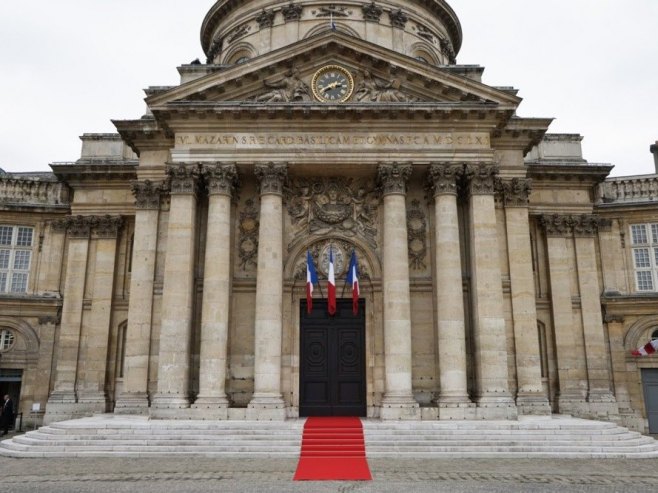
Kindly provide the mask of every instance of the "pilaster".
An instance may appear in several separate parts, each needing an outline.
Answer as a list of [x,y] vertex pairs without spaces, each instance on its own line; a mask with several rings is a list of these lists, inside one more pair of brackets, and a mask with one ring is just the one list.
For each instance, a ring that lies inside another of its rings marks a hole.
[[475,363],[477,417],[483,419],[513,419],[517,417],[517,409],[509,391],[508,378],[506,331],[503,313],[503,299],[494,193],[495,178],[498,173],[497,166],[487,163],[466,166],[468,185],[470,221],[472,283],[471,283],[476,364]]
[[146,180],[141,182],[134,182],[131,187],[135,198],[135,224],[128,318],[125,347],[124,388],[116,402],[114,412],[118,414],[147,414],[149,405],[148,390],[148,381],[149,361],[152,327],[153,293],[161,196],[166,188],[163,183]]
[[406,211],[406,183],[412,172],[412,166],[407,164],[389,163],[378,165],[378,177],[383,197],[383,244],[382,248],[383,264],[383,300],[386,390],[382,400],[381,415],[382,419],[420,419],[420,408],[413,396],[412,383],[412,355],[410,302],[408,250]]
[[247,410],[247,418],[253,420],[274,420],[285,419],[286,415],[285,403],[281,392],[281,360],[283,316],[283,189],[287,174],[287,164],[268,163],[256,165],[254,171],[260,183],[260,210],[255,319],[255,348],[254,393]]

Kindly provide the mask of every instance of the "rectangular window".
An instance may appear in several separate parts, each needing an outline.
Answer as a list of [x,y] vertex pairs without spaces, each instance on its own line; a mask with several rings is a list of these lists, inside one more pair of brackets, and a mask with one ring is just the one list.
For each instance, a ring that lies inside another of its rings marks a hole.
[[635,271],[636,283],[636,287],[638,291],[656,291],[658,287],[658,223],[652,223],[650,224],[643,224],[631,225],[632,251]]
[[0,293],[27,293],[31,260],[34,228],[21,226],[11,226],[1,225],[0,230],[0,251]]

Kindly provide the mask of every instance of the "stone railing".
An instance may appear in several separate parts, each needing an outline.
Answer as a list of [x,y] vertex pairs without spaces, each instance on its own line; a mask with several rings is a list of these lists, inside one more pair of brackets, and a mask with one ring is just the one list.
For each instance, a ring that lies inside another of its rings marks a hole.
[[66,185],[49,177],[38,177],[32,176],[28,177],[13,175],[8,173],[0,176],[0,205],[24,205],[41,206],[68,205],[69,201],[69,191]]
[[656,175],[649,175],[608,179],[599,186],[599,201],[604,204],[609,203],[633,203],[658,201],[658,174]]

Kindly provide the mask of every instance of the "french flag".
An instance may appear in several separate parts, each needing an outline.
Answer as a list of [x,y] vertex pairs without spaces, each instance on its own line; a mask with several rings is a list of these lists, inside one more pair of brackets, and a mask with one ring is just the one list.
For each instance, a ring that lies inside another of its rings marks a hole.
[[336,290],[335,275],[333,253],[332,247],[330,247],[329,258],[328,281],[328,313],[333,316],[336,312]]
[[647,356],[656,353],[658,350],[658,339],[654,339],[643,346],[635,350],[630,353],[634,356]]
[[318,279],[315,267],[313,261],[312,257],[309,250],[307,250],[307,279],[306,288],[307,308],[307,312],[309,315],[312,311],[312,298],[314,286],[316,284],[318,284]]
[[357,259],[355,251],[353,250],[351,258],[348,272],[347,277],[347,283],[351,285],[352,289],[353,312],[354,316],[358,314],[358,306],[360,293],[358,276]]

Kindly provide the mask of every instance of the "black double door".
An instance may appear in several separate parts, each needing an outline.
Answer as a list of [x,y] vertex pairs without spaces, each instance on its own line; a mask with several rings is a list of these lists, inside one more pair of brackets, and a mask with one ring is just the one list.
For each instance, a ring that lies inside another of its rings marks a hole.
[[323,300],[314,300],[312,313],[308,314],[306,301],[302,300],[300,308],[301,312],[300,377],[300,416],[349,416],[366,417],[365,337],[365,301],[360,299],[358,316],[353,314],[352,299],[338,299],[336,315],[330,316],[327,311],[327,303]]

